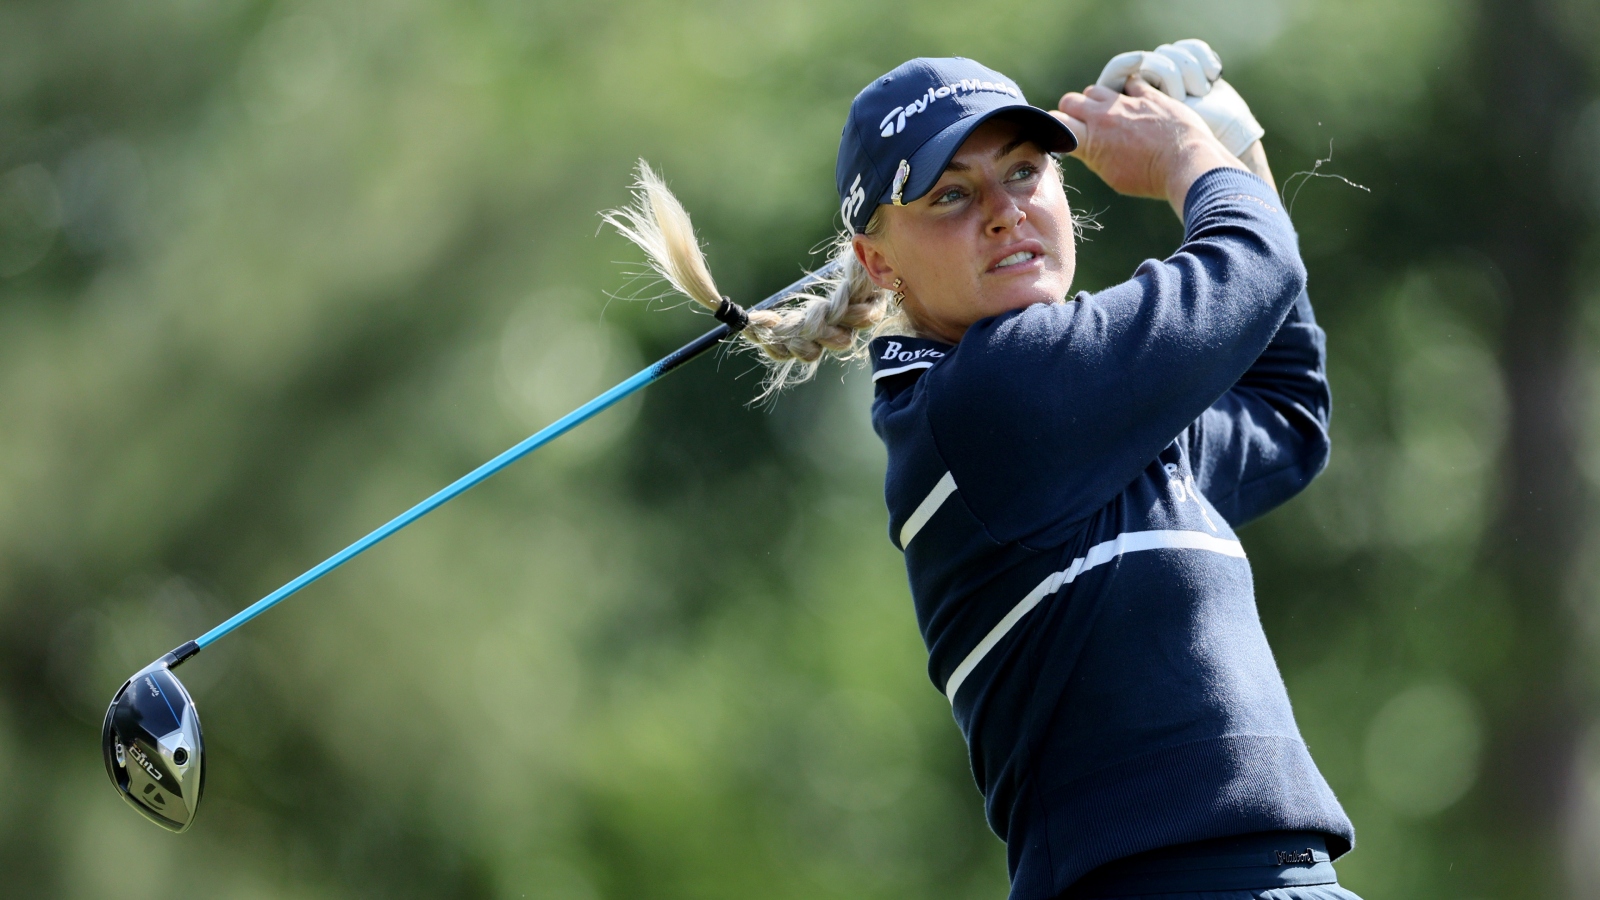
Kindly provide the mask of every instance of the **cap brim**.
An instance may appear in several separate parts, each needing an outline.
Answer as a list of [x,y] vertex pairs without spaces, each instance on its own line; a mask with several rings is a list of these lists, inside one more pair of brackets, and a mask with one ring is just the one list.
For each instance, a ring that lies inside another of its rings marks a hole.
[[[1044,110],[1024,103],[995,108],[982,114],[961,119],[932,137],[916,150],[909,160],[910,173],[901,195],[902,203],[909,203],[920,198],[933,188],[951,160],[972,132],[989,120],[998,117],[1009,117],[1024,123],[1031,132],[1030,136],[1040,141],[1045,152],[1070,152],[1078,147],[1076,136],[1064,124]],[[893,187],[891,183],[877,202],[883,204],[893,202]]]

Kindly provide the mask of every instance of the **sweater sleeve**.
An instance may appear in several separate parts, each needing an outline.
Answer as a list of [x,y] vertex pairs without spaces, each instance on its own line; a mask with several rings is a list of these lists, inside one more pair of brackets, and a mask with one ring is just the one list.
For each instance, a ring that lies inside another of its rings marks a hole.
[[1331,399],[1325,373],[1325,336],[1315,322],[1308,296],[1303,291],[1272,341],[1236,385],[1200,416],[1189,433],[1188,450],[1197,487],[1232,526],[1238,527],[1280,505],[1304,488],[1326,465],[1330,450],[1329,425]]
[[974,323],[944,363],[928,372],[928,417],[932,437],[969,507],[995,539],[1049,546],[1123,490],[1158,454],[1234,386],[1263,352],[1304,287],[1305,275],[1291,224],[1267,184],[1242,170],[1223,168],[1202,175],[1186,197],[1186,242],[1168,260],[1144,262],[1128,282],[1063,303],[1037,305]]

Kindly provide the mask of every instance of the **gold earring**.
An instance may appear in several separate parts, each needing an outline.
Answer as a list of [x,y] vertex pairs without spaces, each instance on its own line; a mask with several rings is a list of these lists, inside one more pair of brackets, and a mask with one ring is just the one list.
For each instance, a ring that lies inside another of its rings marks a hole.
[[898,307],[902,304],[906,294],[900,290],[903,283],[902,278],[896,278],[892,286],[893,294],[890,301],[893,306]]

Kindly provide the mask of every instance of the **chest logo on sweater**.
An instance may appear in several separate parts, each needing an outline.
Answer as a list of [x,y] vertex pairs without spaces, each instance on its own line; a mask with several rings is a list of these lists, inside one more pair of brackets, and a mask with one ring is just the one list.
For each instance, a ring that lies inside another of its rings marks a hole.
[[931,360],[941,359],[946,354],[942,351],[926,348],[913,350],[905,348],[900,341],[888,341],[885,346],[880,356],[884,362],[893,362],[908,363],[926,359]]
[[1186,474],[1180,476],[1178,465],[1168,462],[1163,468],[1168,477],[1168,489],[1175,503],[1180,504],[1191,501],[1195,504],[1209,529],[1214,533],[1218,530],[1198,492],[1195,487],[1192,475]]

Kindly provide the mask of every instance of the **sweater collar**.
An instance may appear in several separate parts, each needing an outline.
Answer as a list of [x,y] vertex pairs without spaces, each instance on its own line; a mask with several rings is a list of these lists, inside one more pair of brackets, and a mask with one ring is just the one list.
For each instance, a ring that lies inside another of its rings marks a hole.
[[951,345],[929,339],[900,336],[886,336],[874,339],[869,346],[874,382],[900,374],[919,373],[930,368],[945,357],[952,349]]

